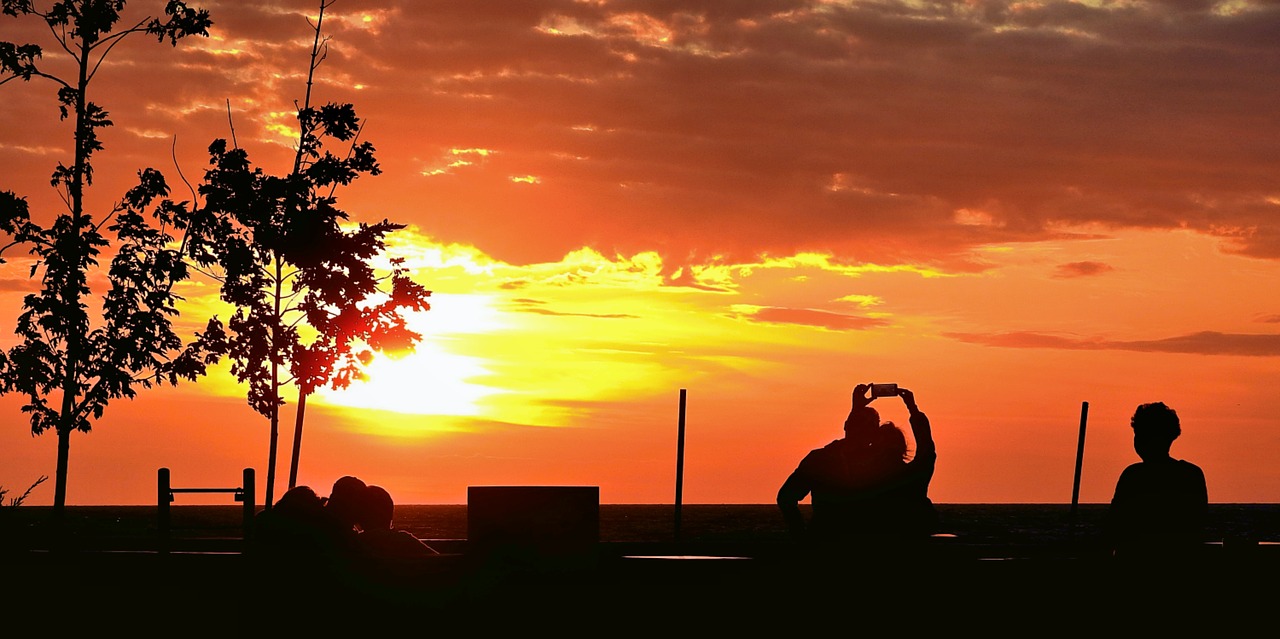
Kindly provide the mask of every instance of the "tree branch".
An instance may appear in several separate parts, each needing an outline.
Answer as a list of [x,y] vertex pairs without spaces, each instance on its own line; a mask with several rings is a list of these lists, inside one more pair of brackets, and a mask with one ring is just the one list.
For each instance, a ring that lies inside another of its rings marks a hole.
[[237,142],[232,116],[231,107],[229,99],[226,99],[228,124],[234,149],[238,149],[238,140]]
[[[65,25],[61,26],[61,32],[55,30],[53,24],[48,22],[46,18],[45,22],[51,33],[61,48],[71,56],[75,60],[79,63],[79,58],[66,42],[67,36]],[[48,17],[42,14],[37,14],[43,19]]]
[[[31,75],[51,80],[69,89],[73,88],[70,84],[58,77],[38,70],[39,69],[32,69]],[[0,85],[2,85],[20,77],[17,74],[0,81]]]
[[115,33],[108,37],[101,40],[90,46],[89,51],[93,51],[104,44],[108,43],[107,48],[101,55],[87,76],[87,81],[91,81],[96,74],[100,66],[112,49],[126,36],[132,33],[146,30],[139,28],[151,18],[144,18],[144,19],[132,28]]
[[[316,23],[312,26],[315,33],[314,37],[310,63],[303,103],[303,108],[310,108],[315,71],[318,65],[317,58],[320,52],[322,37],[322,27],[325,10],[337,0],[321,0],[320,7]],[[302,166],[303,142],[308,132],[304,130],[300,122],[299,138],[293,170],[294,175],[299,173]],[[308,18],[308,24],[312,24]]]
[[[344,159],[349,160],[352,156],[367,121],[366,119],[361,119],[360,124],[355,135],[352,140],[347,153]],[[329,197],[333,197],[334,194],[338,185],[336,180],[331,186]]]
[[120,211],[124,210],[120,203],[113,206],[111,212],[106,215],[103,219],[91,227],[92,232],[96,233],[113,218],[117,216]]
[[191,265],[191,268],[202,275],[219,283],[225,283],[225,277],[217,274],[199,265]]
[[192,207],[195,208],[198,202],[198,196],[195,190],[187,178],[186,178],[176,157],[176,143],[177,137],[175,134],[171,146],[171,158],[182,182],[187,186],[192,198]]

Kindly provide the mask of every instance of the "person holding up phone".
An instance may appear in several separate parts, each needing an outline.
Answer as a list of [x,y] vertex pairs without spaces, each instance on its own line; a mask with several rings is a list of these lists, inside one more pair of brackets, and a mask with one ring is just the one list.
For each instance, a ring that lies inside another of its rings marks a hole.
[[[865,540],[894,541],[926,538],[937,530],[938,516],[928,495],[928,488],[936,467],[937,454],[928,417],[919,409],[912,391],[893,384],[858,384],[853,391],[853,405],[844,425],[844,436],[808,453],[779,489],[777,502],[789,531],[794,537],[819,544],[839,546]],[[881,423],[878,412],[870,405],[876,398],[900,397],[910,413],[909,421],[916,444],[915,454],[908,460],[906,439],[901,430],[891,422]],[[798,502],[810,496],[812,508],[811,520],[806,524]]]

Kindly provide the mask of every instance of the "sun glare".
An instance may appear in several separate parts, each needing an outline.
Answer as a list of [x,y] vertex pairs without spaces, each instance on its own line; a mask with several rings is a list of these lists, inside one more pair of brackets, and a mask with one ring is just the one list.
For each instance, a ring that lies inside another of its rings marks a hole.
[[378,355],[366,369],[367,380],[354,382],[349,388],[338,391],[328,390],[318,393],[326,403],[348,407],[423,415],[476,416],[480,414],[479,400],[496,392],[495,388],[474,384],[468,380],[488,373],[478,359],[446,352],[438,343],[423,341],[413,353],[399,358]]
[[447,348],[453,338],[469,334],[485,333],[503,328],[491,299],[487,296],[439,294],[433,296],[431,310],[408,317],[408,326],[424,336],[413,352],[398,357],[377,354],[365,370],[368,378],[342,390],[325,389],[316,393],[325,403],[341,406],[422,415],[478,416],[481,412],[480,400],[499,391],[494,387],[478,384],[471,381],[489,373],[482,359],[452,352]]

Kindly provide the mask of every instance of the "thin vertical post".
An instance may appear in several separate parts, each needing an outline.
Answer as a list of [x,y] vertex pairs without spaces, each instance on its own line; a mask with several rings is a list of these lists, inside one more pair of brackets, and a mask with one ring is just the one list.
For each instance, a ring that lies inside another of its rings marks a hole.
[[1075,518],[1078,510],[1079,492],[1082,469],[1082,462],[1084,450],[1088,409],[1088,402],[1082,402],[1079,426],[1078,442],[1075,465],[1074,481],[1070,514],[1073,519]]
[[674,537],[679,542],[681,535],[682,498],[684,453],[686,420],[686,389],[681,388],[679,396],[678,435],[675,492]]
[[243,504],[243,539],[248,540],[252,538],[254,518],[256,514],[255,491],[255,472],[253,468],[244,468],[242,474],[242,485],[239,497]]
[[171,487],[169,468],[159,468],[157,476],[157,518],[158,550],[163,553],[168,551],[170,531],[170,505],[173,498]]

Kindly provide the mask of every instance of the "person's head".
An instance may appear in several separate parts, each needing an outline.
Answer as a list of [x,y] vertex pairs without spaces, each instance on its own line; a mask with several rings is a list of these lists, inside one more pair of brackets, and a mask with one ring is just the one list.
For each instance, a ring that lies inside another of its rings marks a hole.
[[847,438],[869,438],[880,425],[879,413],[875,409],[867,406],[853,408],[844,422],[844,433]]
[[289,489],[268,509],[264,509],[255,516],[255,547],[271,553],[285,553],[289,555],[308,552],[314,548],[312,535],[323,528],[325,519],[323,502],[314,490],[302,484]]
[[876,428],[871,442],[874,449],[877,453],[877,458],[889,463],[904,462],[908,448],[906,438],[902,430],[892,422],[885,422]]
[[335,481],[329,497],[325,505],[326,509],[344,524],[355,524],[366,487],[365,482],[353,476],[344,476]]
[[1172,443],[1181,434],[1180,421],[1176,412],[1161,401],[1139,405],[1133,414],[1130,424],[1134,434],[1134,450],[1144,460],[1167,457]]
[[377,485],[368,485],[365,490],[359,521],[360,527],[365,531],[391,528],[393,522],[394,502],[388,491]]
[[323,507],[323,502],[314,490],[308,486],[303,485],[289,489],[278,499],[273,508],[279,513],[291,515],[305,516],[317,513]]

